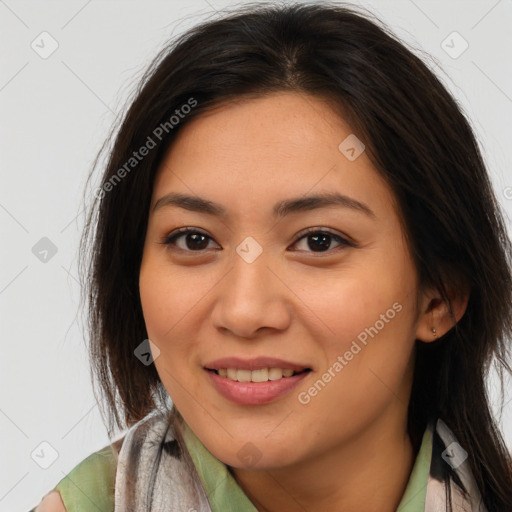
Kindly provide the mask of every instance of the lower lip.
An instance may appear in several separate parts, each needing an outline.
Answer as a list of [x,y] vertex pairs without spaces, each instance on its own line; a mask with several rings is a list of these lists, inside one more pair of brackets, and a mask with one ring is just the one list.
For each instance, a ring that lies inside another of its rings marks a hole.
[[214,386],[221,395],[235,403],[243,405],[260,405],[269,403],[276,400],[292,390],[296,386],[311,372],[306,371],[290,377],[286,377],[276,380],[258,383],[252,382],[239,382],[217,375],[214,371],[205,370]]

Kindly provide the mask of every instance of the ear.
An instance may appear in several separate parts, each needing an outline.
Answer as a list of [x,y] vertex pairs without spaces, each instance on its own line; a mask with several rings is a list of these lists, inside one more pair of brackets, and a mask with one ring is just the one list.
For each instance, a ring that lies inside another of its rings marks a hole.
[[420,302],[420,309],[416,334],[416,338],[424,342],[432,342],[446,334],[462,317],[466,309],[469,298],[469,291],[459,287],[446,290],[450,301],[452,311],[450,313],[450,306],[442,297],[437,288],[431,288],[423,293]]

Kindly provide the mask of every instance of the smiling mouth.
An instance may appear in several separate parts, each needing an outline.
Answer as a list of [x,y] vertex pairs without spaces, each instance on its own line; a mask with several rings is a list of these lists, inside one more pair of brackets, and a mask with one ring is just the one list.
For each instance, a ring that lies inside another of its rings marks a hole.
[[251,370],[232,368],[227,368],[213,369],[205,368],[209,371],[214,373],[219,376],[232,381],[260,383],[289,378],[303,373],[310,372],[310,367],[300,371],[295,371],[289,368],[262,368],[255,370]]

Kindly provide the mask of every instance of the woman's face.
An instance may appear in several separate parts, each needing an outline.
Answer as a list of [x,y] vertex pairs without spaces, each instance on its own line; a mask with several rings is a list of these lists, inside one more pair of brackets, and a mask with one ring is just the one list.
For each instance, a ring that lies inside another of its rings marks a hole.
[[[205,446],[222,462],[238,468],[276,468],[296,464],[348,445],[367,429],[404,431],[413,369],[413,347],[419,323],[416,274],[393,203],[392,192],[353,139],[350,128],[322,99],[293,93],[277,93],[265,97],[229,104],[184,126],[166,156],[156,177],[140,274],[140,295],[149,339],[160,349],[154,361],[160,378],[178,410]],[[170,193],[197,198],[179,201],[160,200]],[[161,243],[185,226],[192,232],[179,234],[168,245]],[[338,201],[327,202],[313,197],[338,194]]]

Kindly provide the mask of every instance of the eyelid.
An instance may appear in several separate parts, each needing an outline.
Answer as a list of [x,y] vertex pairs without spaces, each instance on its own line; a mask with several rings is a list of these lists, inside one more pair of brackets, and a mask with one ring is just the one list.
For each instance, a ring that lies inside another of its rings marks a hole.
[[[347,247],[357,247],[358,245],[348,236],[333,230],[332,229],[319,226],[315,226],[306,229],[298,233],[295,237],[292,245],[295,245],[308,235],[315,233],[322,233],[330,235],[340,243],[340,246],[326,251],[316,253],[313,251],[297,251],[320,255],[327,255],[331,254],[344,246]],[[191,226],[178,228],[165,235],[160,243],[170,247],[174,245],[173,249],[193,254],[194,253],[200,254],[205,252],[205,249],[195,251],[183,249],[175,246],[174,243],[179,237],[188,233],[197,233],[203,235],[216,243],[214,239],[207,232],[202,229]]]
[[295,240],[292,244],[295,244],[307,235],[314,233],[323,233],[328,234],[335,238],[339,239],[345,245],[352,247],[357,247],[357,243],[350,237],[340,232],[325,227],[319,226],[308,228],[298,233]]
[[[160,243],[168,246],[172,246],[174,241],[180,236],[189,233],[197,233],[203,235],[213,241],[215,240],[205,231],[200,228],[198,228],[191,226],[184,227],[178,228],[165,235]],[[183,250],[183,249],[175,247],[177,251],[178,250],[191,253],[195,252],[200,253],[204,252],[204,250],[198,251]]]

